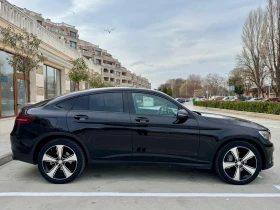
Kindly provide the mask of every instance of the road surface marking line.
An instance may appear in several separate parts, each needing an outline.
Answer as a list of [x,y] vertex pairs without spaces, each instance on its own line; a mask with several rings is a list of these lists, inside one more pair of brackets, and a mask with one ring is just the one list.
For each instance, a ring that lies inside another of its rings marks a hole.
[[264,178],[260,175],[258,175],[258,178]]
[[279,191],[280,189],[280,185],[274,185],[274,187],[278,189]]
[[1,192],[0,197],[213,197],[220,198],[218,197],[235,198],[240,198],[238,197],[247,198],[273,198],[280,197],[280,193],[261,193],[257,194],[251,193],[131,193],[111,192]]

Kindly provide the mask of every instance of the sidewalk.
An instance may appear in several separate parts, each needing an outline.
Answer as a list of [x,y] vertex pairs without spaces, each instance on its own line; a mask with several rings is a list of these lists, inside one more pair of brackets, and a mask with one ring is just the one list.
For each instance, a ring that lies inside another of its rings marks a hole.
[[10,134],[13,128],[14,122],[14,118],[7,118],[5,119],[1,119],[0,122],[0,166],[12,160],[11,148],[10,141]]

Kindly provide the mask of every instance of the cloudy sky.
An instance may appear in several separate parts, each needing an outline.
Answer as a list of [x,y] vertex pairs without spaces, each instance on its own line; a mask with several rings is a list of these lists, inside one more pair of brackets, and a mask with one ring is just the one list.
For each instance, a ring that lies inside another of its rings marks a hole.
[[[266,0],[48,0],[9,0],[15,5],[35,11],[42,14],[44,18],[49,18],[56,22],[64,22],[75,26],[79,31],[80,38],[98,45],[109,52],[131,71],[146,77],[150,80],[154,89],[168,79],[180,77],[185,78],[190,74],[195,73],[205,76],[209,73],[218,73],[224,76],[235,66],[235,55],[241,50],[240,37],[243,24],[250,10],[266,4]],[[117,28],[110,34],[103,30]]]

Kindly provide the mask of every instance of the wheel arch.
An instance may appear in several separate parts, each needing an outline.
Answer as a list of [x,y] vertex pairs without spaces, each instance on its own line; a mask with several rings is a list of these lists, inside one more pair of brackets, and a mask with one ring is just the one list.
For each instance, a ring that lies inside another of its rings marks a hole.
[[33,154],[33,160],[34,164],[37,164],[37,158],[39,154],[40,151],[44,145],[51,141],[55,139],[62,138],[68,139],[75,142],[76,143],[81,147],[85,155],[86,161],[86,163],[88,163],[90,158],[89,153],[86,147],[82,141],[75,137],[75,136],[63,133],[54,134],[51,134],[47,136],[45,136],[39,140],[35,147]]
[[265,153],[263,149],[260,144],[256,141],[251,139],[245,138],[232,138],[234,139],[229,139],[225,141],[222,142],[219,146],[215,152],[215,154],[212,160],[212,169],[215,165],[216,159],[218,154],[222,147],[223,147],[227,144],[236,141],[243,141],[251,144],[257,149],[261,156],[262,162],[262,170],[264,167],[265,169],[266,163],[267,165],[265,157],[266,159]]

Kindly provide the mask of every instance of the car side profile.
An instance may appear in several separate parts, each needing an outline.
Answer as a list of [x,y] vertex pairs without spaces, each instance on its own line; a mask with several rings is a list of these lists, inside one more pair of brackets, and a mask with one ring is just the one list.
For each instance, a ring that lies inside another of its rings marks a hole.
[[203,114],[191,111],[177,101],[165,94],[154,90],[130,88],[102,88],[75,92],[23,108],[17,117],[10,137],[14,159],[33,164],[38,164],[39,171],[45,179],[53,183],[67,183],[78,177],[82,172],[86,164],[118,164],[143,165],[147,164],[160,165],[170,165],[206,169],[214,169],[221,178],[228,183],[240,185],[249,183],[255,179],[261,170],[267,169],[273,166],[273,155],[274,147],[270,140],[270,130],[260,125],[241,119],[209,114]]

